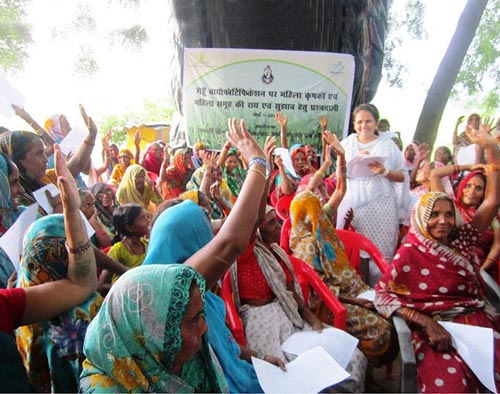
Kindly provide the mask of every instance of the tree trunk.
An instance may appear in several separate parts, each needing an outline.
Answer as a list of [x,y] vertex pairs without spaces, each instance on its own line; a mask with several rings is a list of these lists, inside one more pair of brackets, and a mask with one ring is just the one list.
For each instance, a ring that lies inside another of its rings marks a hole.
[[443,112],[465,56],[479,24],[483,13],[486,7],[488,0],[468,0],[458,22],[457,27],[432,83],[423,106],[417,125],[413,140],[426,143],[431,147],[433,146],[436,138],[438,128]]

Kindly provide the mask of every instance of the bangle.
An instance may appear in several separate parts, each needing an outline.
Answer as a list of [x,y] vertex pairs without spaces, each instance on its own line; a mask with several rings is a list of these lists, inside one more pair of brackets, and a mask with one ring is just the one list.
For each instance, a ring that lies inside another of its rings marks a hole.
[[390,171],[389,169],[385,168],[384,172],[379,174],[378,175],[382,177],[387,177]]
[[460,173],[460,165],[453,165],[453,175],[456,175]]
[[266,168],[266,173],[265,177],[267,178],[270,174],[271,171],[270,166],[267,160],[263,157],[257,156],[255,156],[251,158],[248,163],[248,168],[250,168],[255,164],[259,164]]
[[66,240],[65,243],[65,245],[68,252],[68,253],[75,254],[81,254],[86,251],[93,246],[90,240],[89,239],[86,243],[75,248],[70,247]]
[[85,144],[90,146],[94,146],[96,144],[93,142],[89,142],[89,141],[85,139],[84,142]]
[[267,178],[265,174],[261,171],[256,168],[250,168],[252,169],[248,170],[248,173],[253,172],[260,174],[266,181],[267,179]]
[[316,171],[316,174],[322,175],[320,176],[323,177],[325,176],[325,172],[323,170],[319,169]]

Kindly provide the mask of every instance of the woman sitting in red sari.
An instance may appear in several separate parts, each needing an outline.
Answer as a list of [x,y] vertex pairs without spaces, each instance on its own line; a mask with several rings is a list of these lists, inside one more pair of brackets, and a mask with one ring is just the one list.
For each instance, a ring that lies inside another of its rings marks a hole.
[[464,224],[459,212],[449,195],[441,192],[432,192],[422,196],[412,212],[410,229],[406,243],[400,247],[392,262],[393,269],[385,273],[376,289],[375,307],[383,316],[398,315],[408,322],[412,330],[413,344],[416,355],[418,385],[421,392],[465,392],[486,391],[484,387],[452,346],[451,335],[435,320],[441,320],[493,329],[495,355],[494,368],[497,391],[500,390],[500,318],[491,312],[489,305],[483,298],[483,292],[479,276],[479,265],[474,246],[488,228],[500,205],[498,162],[500,156],[495,139],[483,127],[479,134],[471,134],[470,138],[486,150],[488,166],[485,198],[469,222]]
[[160,176],[158,182],[162,197],[166,200],[172,198],[176,198],[186,191],[186,185],[190,180],[193,170],[193,166],[190,153],[188,153],[186,149],[179,149],[174,153],[173,164],[166,169],[162,168],[160,172]]
[[[457,187],[456,192],[455,204],[465,222],[469,224],[483,200],[485,195],[486,183],[486,178],[482,171],[485,169],[483,164],[472,165],[454,165],[441,168],[436,168],[431,174],[433,191],[445,191],[442,187],[442,181],[453,174],[458,174],[463,171],[472,171],[463,177]],[[482,268],[487,270],[495,266],[500,256],[500,231],[499,214],[493,220],[487,231],[482,234],[476,246],[475,250]]]

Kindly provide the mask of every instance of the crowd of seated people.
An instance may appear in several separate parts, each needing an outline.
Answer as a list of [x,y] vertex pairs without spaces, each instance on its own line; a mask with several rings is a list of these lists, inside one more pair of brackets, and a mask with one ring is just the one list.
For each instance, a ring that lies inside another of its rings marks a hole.
[[[245,121],[229,118],[227,140],[210,150],[201,140],[192,147],[171,148],[166,141],[154,141],[141,153],[141,134],[133,135],[134,154],[113,144],[109,131],[102,139],[103,163],[98,169],[90,162],[99,130],[82,106],[80,111],[88,132],[79,149],[67,158],[58,146],[72,129],[66,117],[60,114],[49,117],[42,128],[22,107],[13,107],[34,131],[4,131],[0,136],[0,232],[3,236],[29,206],[37,202],[37,190],[51,183],[58,187],[59,195],[45,194],[52,209],[38,208],[37,217],[23,235],[23,247],[18,269],[0,247],[0,321],[3,359],[13,361],[1,369],[2,381],[11,377],[7,391],[129,392],[133,391],[262,392],[251,358],[260,358],[284,370],[294,357],[280,349],[284,341],[297,331],[323,331],[332,321],[331,312],[313,290],[306,301],[293,269],[299,263],[309,265],[346,310],[345,330],[360,341],[346,369],[352,377],[328,389],[337,392],[359,392],[372,389],[371,370],[392,363],[399,351],[391,316],[400,316],[410,325],[417,362],[417,381],[421,392],[485,390],[481,383],[452,346],[449,333],[435,321],[444,320],[491,328],[495,333],[495,352],[500,343],[499,319],[485,299],[479,275],[481,268],[496,277],[500,250],[499,142],[490,124],[471,114],[466,130],[453,140],[455,151],[474,143],[477,155],[473,163],[457,165],[447,146],[437,148],[432,162],[428,146],[414,142],[402,151],[388,133],[378,130],[379,114],[374,104],[362,104],[353,111],[354,133],[342,140],[328,130],[327,116],[318,119],[321,146],[296,142],[288,150],[287,114],[275,113],[280,138],[268,137],[261,148],[248,130]],[[363,272],[352,266],[336,228],[359,232],[373,242],[391,267],[384,273],[362,252]],[[226,309],[220,295],[220,281],[227,271],[231,277],[233,298],[245,330],[246,346],[237,343],[226,323]],[[362,177],[346,165],[361,154],[385,158],[371,161]],[[274,153],[277,143],[288,151],[293,168],[287,168],[284,157]],[[495,354],[495,382],[500,389],[500,356]],[[287,245],[281,245],[283,219],[288,227]]]

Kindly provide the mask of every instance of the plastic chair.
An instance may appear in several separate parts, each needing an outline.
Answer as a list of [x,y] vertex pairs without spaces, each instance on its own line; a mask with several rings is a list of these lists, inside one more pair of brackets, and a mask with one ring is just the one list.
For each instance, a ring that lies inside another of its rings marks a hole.
[[[298,281],[303,293],[305,305],[308,305],[308,299],[311,287],[333,313],[333,319],[331,323],[334,327],[345,330],[346,324],[346,309],[340,302],[331,292],[316,272],[303,261],[290,255],[290,262],[291,261]],[[220,297],[223,299],[226,309],[226,318],[228,326],[239,345],[246,346],[246,341],[244,329],[242,322],[235,305],[233,296],[230,271],[228,271],[223,278]]]
[[376,245],[367,238],[361,234],[353,231],[338,229],[336,231],[337,235],[344,245],[344,250],[352,266],[361,274],[360,269],[360,253],[362,250],[368,253],[383,275],[389,268],[389,264],[376,246]]
[[282,225],[281,231],[280,242],[280,247],[285,250],[286,253],[290,255],[291,251],[289,246],[289,242],[291,227],[291,223],[290,218],[287,218]]
[[289,218],[289,213],[290,205],[295,195],[295,193],[289,195],[285,195],[278,199],[278,200],[275,205],[276,214],[277,214],[280,219],[284,221]]

